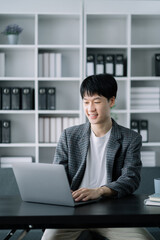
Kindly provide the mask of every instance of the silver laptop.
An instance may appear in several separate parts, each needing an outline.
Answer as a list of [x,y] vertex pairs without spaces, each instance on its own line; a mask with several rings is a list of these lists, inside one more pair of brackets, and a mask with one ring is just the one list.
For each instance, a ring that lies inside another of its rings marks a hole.
[[84,204],[91,202],[95,202],[95,200],[91,200],[86,202],[75,202],[72,196],[67,176],[63,165],[55,164],[33,163],[13,163],[13,170],[18,186],[22,200],[24,201],[40,203],[52,204],[68,206],[76,206]]

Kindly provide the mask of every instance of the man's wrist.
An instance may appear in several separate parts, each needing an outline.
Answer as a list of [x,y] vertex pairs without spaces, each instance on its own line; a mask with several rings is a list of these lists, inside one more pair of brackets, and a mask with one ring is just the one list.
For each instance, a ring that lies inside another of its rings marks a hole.
[[111,189],[106,186],[103,186],[99,188],[100,196],[104,196],[109,197],[113,196],[117,194],[117,192],[112,189]]

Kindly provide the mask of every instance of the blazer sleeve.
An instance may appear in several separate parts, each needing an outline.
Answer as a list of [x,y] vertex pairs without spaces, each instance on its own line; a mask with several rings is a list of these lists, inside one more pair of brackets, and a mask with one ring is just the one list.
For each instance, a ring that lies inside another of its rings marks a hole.
[[65,129],[62,133],[58,143],[56,149],[53,162],[55,164],[60,164],[64,165],[66,171],[67,173],[68,163],[68,149],[67,138]]
[[121,169],[121,173],[119,177],[114,181],[110,182],[107,186],[108,187],[116,191],[117,191],[118,194],[115,196],[119,198],[129,194],[132,194],[138,187],[140,183],[141,178],[140,175],[141,167],[142,165],[140,157],[140,152],[142,144],[142,137],[138,134],[137,133],[136,137],[132,138],[128,147],[126,150],[124,161],[123,165]]

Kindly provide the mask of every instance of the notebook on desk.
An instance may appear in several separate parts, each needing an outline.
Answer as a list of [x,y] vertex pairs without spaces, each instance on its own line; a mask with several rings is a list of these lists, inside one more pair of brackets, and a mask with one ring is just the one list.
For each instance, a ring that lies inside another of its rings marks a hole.
[[76,206],[85,204],[96,201],[98,200],[92,200],[85,202],[75,202],[73,199],[70,188],[67,176],[63,165],[54,164],[34,163],[14,163],[13,166],[13,170],[17,183],[20,193],[22,200],[25,201],[31,202],[51,204],[69,206]]

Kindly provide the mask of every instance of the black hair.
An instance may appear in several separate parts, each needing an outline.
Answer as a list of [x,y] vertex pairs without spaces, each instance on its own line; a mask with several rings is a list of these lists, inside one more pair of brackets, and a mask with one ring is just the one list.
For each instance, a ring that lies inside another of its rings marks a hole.
[[100,74],[96,75],[93,75],[89,76],[83,80],[83,81],[80,88],[80,93],[83,100],[85,93],[87,93],[87,95],[92,96],[95,94],[98,94],[99,96],[103,96],[107,98],[108,100],[114,96],[116,98],[118,86],[117,87],[117,83],[115,79],[112,75],[108,74]]

